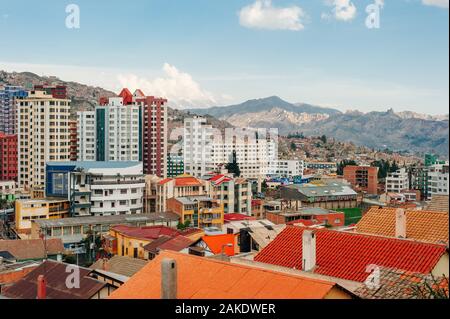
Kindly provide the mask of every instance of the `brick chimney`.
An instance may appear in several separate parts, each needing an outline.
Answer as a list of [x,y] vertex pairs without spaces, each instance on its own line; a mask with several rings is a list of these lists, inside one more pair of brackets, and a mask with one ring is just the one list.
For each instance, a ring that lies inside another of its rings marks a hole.
[[45,275],[39,275],[37,279],[37,299],[46,299],[46,280],[44,276]]
[[395,215],[396,213],[395,228],[395,237],[400,238],[406,238],[406,213],[404,209],[399,209],[396,209]]
[[161,299],[177,299],[177,264],[175,260],[166,258],[161,261]]
[[306,229],[303,231],[302,242],[302,267],[304,271],[313,271],[316,265],[316,235],[314,230]]

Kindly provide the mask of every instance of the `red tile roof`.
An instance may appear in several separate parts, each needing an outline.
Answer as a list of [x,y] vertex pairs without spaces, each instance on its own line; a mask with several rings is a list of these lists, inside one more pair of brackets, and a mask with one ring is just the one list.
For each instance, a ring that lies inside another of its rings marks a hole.
[[[215,260],[208,258],[173,252],[165,251],[150,262],[123,285],[116,290],[110,295],[109,299],[161,299],[161,261],[166,258],[177,260],[178,276],[178,293],[177,298],[182,299],[322,299],[331,296],[333,290],[341,288],[335,283],[297,276],[230,263]],[[347,299],[350,294],[346,292]]]
[[[406,240],[323,229],[317,229],[316,234],[316,264],[315,273],[355,281],[363,282],[367,277],[366,267],[372,264],[380,266],[416,272],[426,274],[430,273],[439,260],[446,252],[446,247],[441,245],[417,242]],[[255,261],[291,268],[302,269],[302,241],[303,227],[288,226],[277,237],[254,258]]]
[[227,213],[229,214],[224,214],[224,221],[227,222],[235,221],[250,220],[254,220],[257,218],[243,214],[237,213]]
[[38,259],[43,259],[46,255],[55,255],[64,252],[64,247],[61,239],[57,238],[52,238],[44,240],[42,239],[35,239],[13,240],[0,240],[0,251],[7,251],[14,256],[17,260]]
[[202,182],[196,178],[185,174],[186,175],[181,175],[174,178],[167,178],[162,180],[158,182],[159,185],[163,185],[173,180],[175,180],[175,186],[201,186]]
[[[208,246],[212,253],[217,254],[221,254],[222,252],[222,248],[224,248],[224,253],[228,256],[234,256],[235,254],[235,235],[233,234],[223,234],[219,235],[207,235],[202,237],[202,239],[206,244]],[[233,245],[230,247],[225,247],[223,246],[229,244]]]
[[233,179],[227,176],[222,174],[218,174],[209,179],[210,181],[214,182],[214,185],[221,185],[223,183],[228,182],[232,180]]
[[176,229],[165,226],[160,225],[156,226],[136,227],[124,225],[117,225],[112,228],[113,230],[130,237],[147,240],[153,240],[158,238],[163,235],[173,237],[181,233]]

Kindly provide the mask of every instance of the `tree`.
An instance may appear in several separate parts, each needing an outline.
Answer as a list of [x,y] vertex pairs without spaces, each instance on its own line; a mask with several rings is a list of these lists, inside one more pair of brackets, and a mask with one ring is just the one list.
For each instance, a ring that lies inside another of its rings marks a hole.
[[356,165],[358,164],[353,160],[342,160],[337,166],[337,175],[343,175],[343,171],[345,166]]
[[326,144],[327,143],[327,139],[326,135],[322,135],[320,138],[323,143]]
[[292,151],[296,151],[297,149],[297,147],[295,143],[293,142],[291,142],[290,147]]
[[431,273],[431,280],[426,280],[422,283],[416,284],[413,288],[413,296],[418,299],[449,299],[449,282],[448,277],[444,276],[438,279],[433,275]]
[[232,156],[232,162],[228,163],[225,167],[228,171],[228,172],[233,174],[235,178],[236,177],[239,177],[241,174],[241,172],[238,164],[237,161],[236,151],[233,151]]

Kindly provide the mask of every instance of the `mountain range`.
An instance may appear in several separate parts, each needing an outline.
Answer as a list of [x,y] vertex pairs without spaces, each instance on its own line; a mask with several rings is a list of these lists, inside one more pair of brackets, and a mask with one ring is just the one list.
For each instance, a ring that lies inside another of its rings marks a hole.
[[385,112],[371,112],[365,113],[357,111],[340,112],[339,110],[302,103],[289,103],[276,96],[246,101],[242,104],[202,109],[191,109],[190,111],[197,114],[214,116],[237,127],[253,127],[278,128],[280,134],[285,135],[296,132],[301,132],[305,135],[326,135],[342,141],[350,141],[358,145],[362,145],[377,149],[388,149],[398,151],[407,151],[418,154],[430,152],[445,156],[449,155],[449,135],[448,114],[436,116],[406,111],[396,113],[391,108]]
[[[448,115],[434,116],[407,111],[395,113],[391,108],[385,112],[373,112],[365,113],[357,111],[342,112],[336,109],[322,107],[304,103],[290,103],[276,96],[250,100],[240,104],[227,106],[219,106],[208,108],[196,108],[188,110],[176,110],[169,108],[169,118],[174,120],[173,126],[181,126],[184,118],[193,115],[208,115],[210,121],[222,128],[230,126],[241,127],[253,127],[278,128],[281,135],[302,131],[304,135],[326,135],[341,141],[347,141],[377,149],[388,149],[398,151],[406,150],[416,154],[431,152],[447,157],[449,153],[449,132]],[[96,102],[102,96],[111,97],[114,93],[99,87],[94,87],[74,82],[67,82],[54,77],[42,77],[29,72],[20,73],[0,71],[0,85],[19,85],[25,87],[30,87],[36,84],[59,84],[66,85],[68,89],[68,94],[72,101],[71,113],[85,109],[94,109]]]

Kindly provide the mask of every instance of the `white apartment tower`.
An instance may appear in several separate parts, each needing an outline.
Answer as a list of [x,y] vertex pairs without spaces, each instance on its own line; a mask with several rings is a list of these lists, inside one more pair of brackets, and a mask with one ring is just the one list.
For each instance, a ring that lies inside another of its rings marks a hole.
[[25,191],[34,191],[38,192],[43,189],[45,182],[45,166],[47,161],[68,161],[70,157],[70,135],[69,128],[70,100],[66,99],[56,99],[42,91],[31,91],[27,97],[22,99],[17,100],[18,128],[18,186]]
[[409,180],[408,173],[405,168],[401,168],[396,171],[388,174],[386,178],[386,192],[400,192],[403,190],[408,190],[409,188]]
[[449,163],[447,162],[444,164],[437,164],[430,166],[428,174],[428,199],[432,199],[433,195],[449,195]]
[[109,99],[108,105],[97,106],[95,111],[85,111],[77,113],[77,159],[80,161],[140,161],[139,151],[140,147],[139,138],[140,134],[139,115],[139,106],[134,104],[124,105],[122,96]]
[[83,111],[81,112],[77,112],[77,161],[96,161],[96,120],[95,111]]

